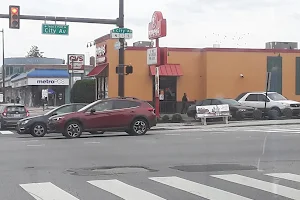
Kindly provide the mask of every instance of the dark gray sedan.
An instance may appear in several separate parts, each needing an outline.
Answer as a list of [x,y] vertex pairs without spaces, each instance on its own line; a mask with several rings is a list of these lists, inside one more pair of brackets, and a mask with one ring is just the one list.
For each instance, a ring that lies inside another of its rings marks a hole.
[[55,115],[58,115],[68,113],[75,112],[87,105],[88,104],[82,103],[75,103],[71,104],[66,104],[52,110],[51,110],[43,115],[36,116],[25,118],[17,122],[17,133],[20,134],[30,134],[35,137],[43,137],[46,133],[47,135],[47,123],[49,118]]

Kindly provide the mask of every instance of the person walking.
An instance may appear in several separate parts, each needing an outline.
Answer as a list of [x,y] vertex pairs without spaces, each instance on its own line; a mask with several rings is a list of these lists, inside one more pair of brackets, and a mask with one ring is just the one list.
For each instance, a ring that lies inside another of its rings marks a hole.
[[186,93],[185,92],[182,98],[182,105],[181,114],[186,114],[187,108],[188,98]]

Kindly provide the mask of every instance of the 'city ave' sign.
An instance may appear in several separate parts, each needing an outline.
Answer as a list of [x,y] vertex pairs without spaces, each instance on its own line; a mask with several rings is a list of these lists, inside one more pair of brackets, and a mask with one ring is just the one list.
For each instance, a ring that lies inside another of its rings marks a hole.
[[42,24],[42,34],[57,35],[69,35],[69,25],[64,25],[48,24]]

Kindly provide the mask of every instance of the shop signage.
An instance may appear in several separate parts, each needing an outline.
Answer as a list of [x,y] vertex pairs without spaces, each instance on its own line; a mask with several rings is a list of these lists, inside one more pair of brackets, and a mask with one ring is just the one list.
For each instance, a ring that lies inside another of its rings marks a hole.
[[85,55],[83,54],[68,54],[68,65],[69,73],[84,73],[85,57]]
[[155,47],[157,48],[151,48],[147,49],[147,65],[158,65],[160,64],[160,60],[159,57],[160,59],[159,52],[160,54],[159,48]]
[[155,11],[152,17],[152,19],[148,26],[148,38],[152,40],[152,39],[156,39],[167,36],[166,35],[166,19],[163,18],[162,12],[158,11]]
[[69,79],[67,78],[28,78],[28,85],[69,85]]
[[99,46],[96,48],[96,64],[98,64],[105,63],[107,60],[106,56],[107,46],[108,45],[104,44]]

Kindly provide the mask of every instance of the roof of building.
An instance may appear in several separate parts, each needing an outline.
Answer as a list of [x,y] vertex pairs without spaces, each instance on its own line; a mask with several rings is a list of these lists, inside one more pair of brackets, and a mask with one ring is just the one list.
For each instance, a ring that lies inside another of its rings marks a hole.
[[68,70],[64,69],[35,69],[31,71],[27,74],[27,77],[36,77],[40,78],[45,77],[55,77],[64,78],[68,78],[69,76]]
[[64,69],[33,69],[29,71],[21,74],[17,76],[10,80],[13,82],[21,79],[28,78],[68,78],[69,76],[68,70]]
[[49,58],[41,57],[43,58],[31,57],[13,57],[11,58],[5,58],[5,64],[9,65],[18,64],[51,64],[64,64],[64,59],[56,58]]

